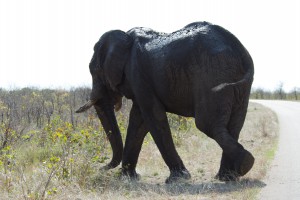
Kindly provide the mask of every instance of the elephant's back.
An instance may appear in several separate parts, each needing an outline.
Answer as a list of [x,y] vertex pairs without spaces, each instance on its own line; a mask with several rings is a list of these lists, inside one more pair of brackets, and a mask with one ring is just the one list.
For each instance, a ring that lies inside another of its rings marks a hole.
[[194,37],[193,42],[193,53],[197,52],[195,56],[198,66],[206,66],[206,69],[213,74],[218,74],[223,71],[229,77],[234,77],[233,79],[227,81],[237,81],[244,77],[249,72],[249,76],[253,76],[254,70],[253,62],[251,56],[241,42],[232,33],[220,26],[204,22],[198,23],[192,23],[184,28],[193,29],[197,32]]
[[158,32],[152,29],[143,27],[136,27],[126,32],[143,47],[144,47],[146,51],[159,51],[163,49],[177,48],[181,48],[183,46],[187,47],[191,49],[197,48],[199,50],[205,51],[211,54],[216,54],[226,50],[229,50],[237,53],[245,50],[244,46],[241,43],[234,35],[227,30],[220,26],[209,23],[210,22],[196,22],[189,24],[183,28],[174,32],[170,33]]
[[242,51],[244,51],[244,47],[240,42],[235,36],[225,29],[217,25],[212,24],[207,22],[196,22],[188,25],[181,29],[171,33],[156,32],[151,29],[145,28],[135,28],[130,31],[131,35],[144,47],[144,50],[150,53],[156,52],[160,54],[163,53],[167,53],[176,54],[177,51],[181,52],[183,47],[186,53],[192,54],[196,51],[199,53],[205,53],[213,55],[228,51],[238,54]]
[[229,51],[238,54],[242,51],[246,51],[244,47],[241,43],[232,33],[220,26],[216,25],[206,22],[195,22],[185,26],[183,30],[187,31],[191,33],[191,39],[193,42],[193,46],[198,48],[198,51],[200,48],[200,51],[208,53],[213,55],[221,53],[225,51]]

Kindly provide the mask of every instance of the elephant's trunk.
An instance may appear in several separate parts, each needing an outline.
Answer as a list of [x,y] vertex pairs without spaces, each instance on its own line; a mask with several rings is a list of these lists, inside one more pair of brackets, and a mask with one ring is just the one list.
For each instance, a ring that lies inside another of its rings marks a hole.
[[113,154],[112,160],[109,164],[105,166],[105,169],[109,169],[114,168],[119,165],[122,159],[123,149],[123,144],[120,131],[117,122],[114,111],[113,106],[100,104],[100,102],[97,102],[94,106],[96,110],[98,116],[101,122],[106,133],[112,148]]
[[120,98],[119,102],[115,103],[106,95],[102,95],[104,90],[100,91],[94,89],[98,87],[93,87],[93,89],[91,95],[91,99],[84,105],[77,110],[76,113],[84,112],[85,111],[91,107],[94,106],[96,110],[98,116],[106,133],[112,148],[113,154],[113,155],[112,159],[110,163],[103,168],[108,169],[114,168],[119,165],[122,159],[123,149],[123,144],[120,132],[115,115],[114,110],[114,105],[116,109],[120,109],[121,105],[121,98]]

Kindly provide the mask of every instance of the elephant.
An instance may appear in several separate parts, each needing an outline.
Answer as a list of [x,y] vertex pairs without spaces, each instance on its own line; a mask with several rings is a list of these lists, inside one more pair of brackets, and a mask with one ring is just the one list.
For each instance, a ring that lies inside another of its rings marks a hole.
[[[254,73],[254,66],[252,58],[246,49],[234,35],[220,26],[205,21],[192,23],[177,31],[170,33],[157,32],[149,28],[137,27],[126,32],[119,30],[114,30],[104,33],[94,47],[94,53],[90,62],[89,67],[92,78],[92,88],[89,101],[78,109],[77,113],[83,112],[93,106],[103,126],[112,147],[113,155],[110,163],[106,165],[105,170],[117,167],[122,161],[121,174],[137,181],[141,177],[135,170],[145,135],[149,132],[153,139],[171,173],[165,183],[169,183],[192,178],[177,152],[173,141],[166,113],[173,113],[181,116],[194,118],[196,127],[202,132],[217,142],[222,149],[222,153],[219,170],[215,178],[224,181],[233,181],[249,172],[253,165],[255,160],[252,154],[243,147],[238,141],[239,135],[245,120]],[[123,96],[133,101],[129,116],[129,121],[124,148],[114,111],[120,109]]]

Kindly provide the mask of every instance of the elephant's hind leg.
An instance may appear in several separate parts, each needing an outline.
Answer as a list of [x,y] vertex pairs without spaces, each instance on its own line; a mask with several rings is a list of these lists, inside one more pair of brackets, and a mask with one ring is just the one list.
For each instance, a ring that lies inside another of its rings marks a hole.
[[218,180],[226,181],[237,180],[237,178],[246,174],[252,167],[254,162],[254,158],[251,154],[251,153],[244,149],[244,147],[240,144],[231,136],[226,128],[222,128],[224,129],[220,129],[214,130],[213,137],[218,144],[219,144],[223,151],[222,156],[220,169],[217,175]]
[[[252,167],[254,163],[254,158],[251,153],[244,149],[240,153],[233,157],[227,154],[223,151],[221,161],[219,172],[217,173],[216,178],[222,181],[230,181],[235,180],[240,176],[242,176],[246,174]],[[231,114],[230,119],[227,126],[228,132],[233,139],[237,142],[239,137],[240,132],[244,123],[245,118],[248,104],[246,102],[245,104],[236,108],[233,108],[233,110]]]
[[252,167],[254,162],[254,158],[238,141],[239,134],[244,122],[248,103],[246,101],[242,103],[236,101],[236,97],[233,88],[229,87],[209,95],[204,106],[200,107],[206,112],[200,112],[200,108],[196,113],[196,124],[198,128],[204,132],[210,137],[216,141],[223,150],[221,162],[219,171],[216,177],[217,178],[223,181],[237,180],[241,176],[245,175]]

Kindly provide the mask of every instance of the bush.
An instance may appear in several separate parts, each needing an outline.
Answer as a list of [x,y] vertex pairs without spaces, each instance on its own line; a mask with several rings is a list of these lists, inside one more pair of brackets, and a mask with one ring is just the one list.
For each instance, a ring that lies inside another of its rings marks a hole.
[[[13,195],[22,191],[20,198],[29,199],[44,199],[60,192],[61,185],[74,185],[81,188],[90,188],[107,185],[109,181],[114,179],[115,175],[111,173],[111,177],[99,174],[99,170],[109,158],[112,154],[110,146],[103,129],[95,113],[94,109],[90,109],[86,113],[78,115],[74,115],[74,110],[84,103],[89,98],[90,88],[78,88],[70,91],[58,90],[41,90],[29,88],[11,91],[0,90],[0,184],[0,190],[5,191],[8,196]],[[176,145],[180,146],[186,132],[190,129],[192,120],[175,115],[168,114],[168,116],[174,139]],[[128,121],[129,111],[131,107],[131,102],[123,98],[123,106],[120,112],[117,113],[117,119],[123,140],[125,140]]]

